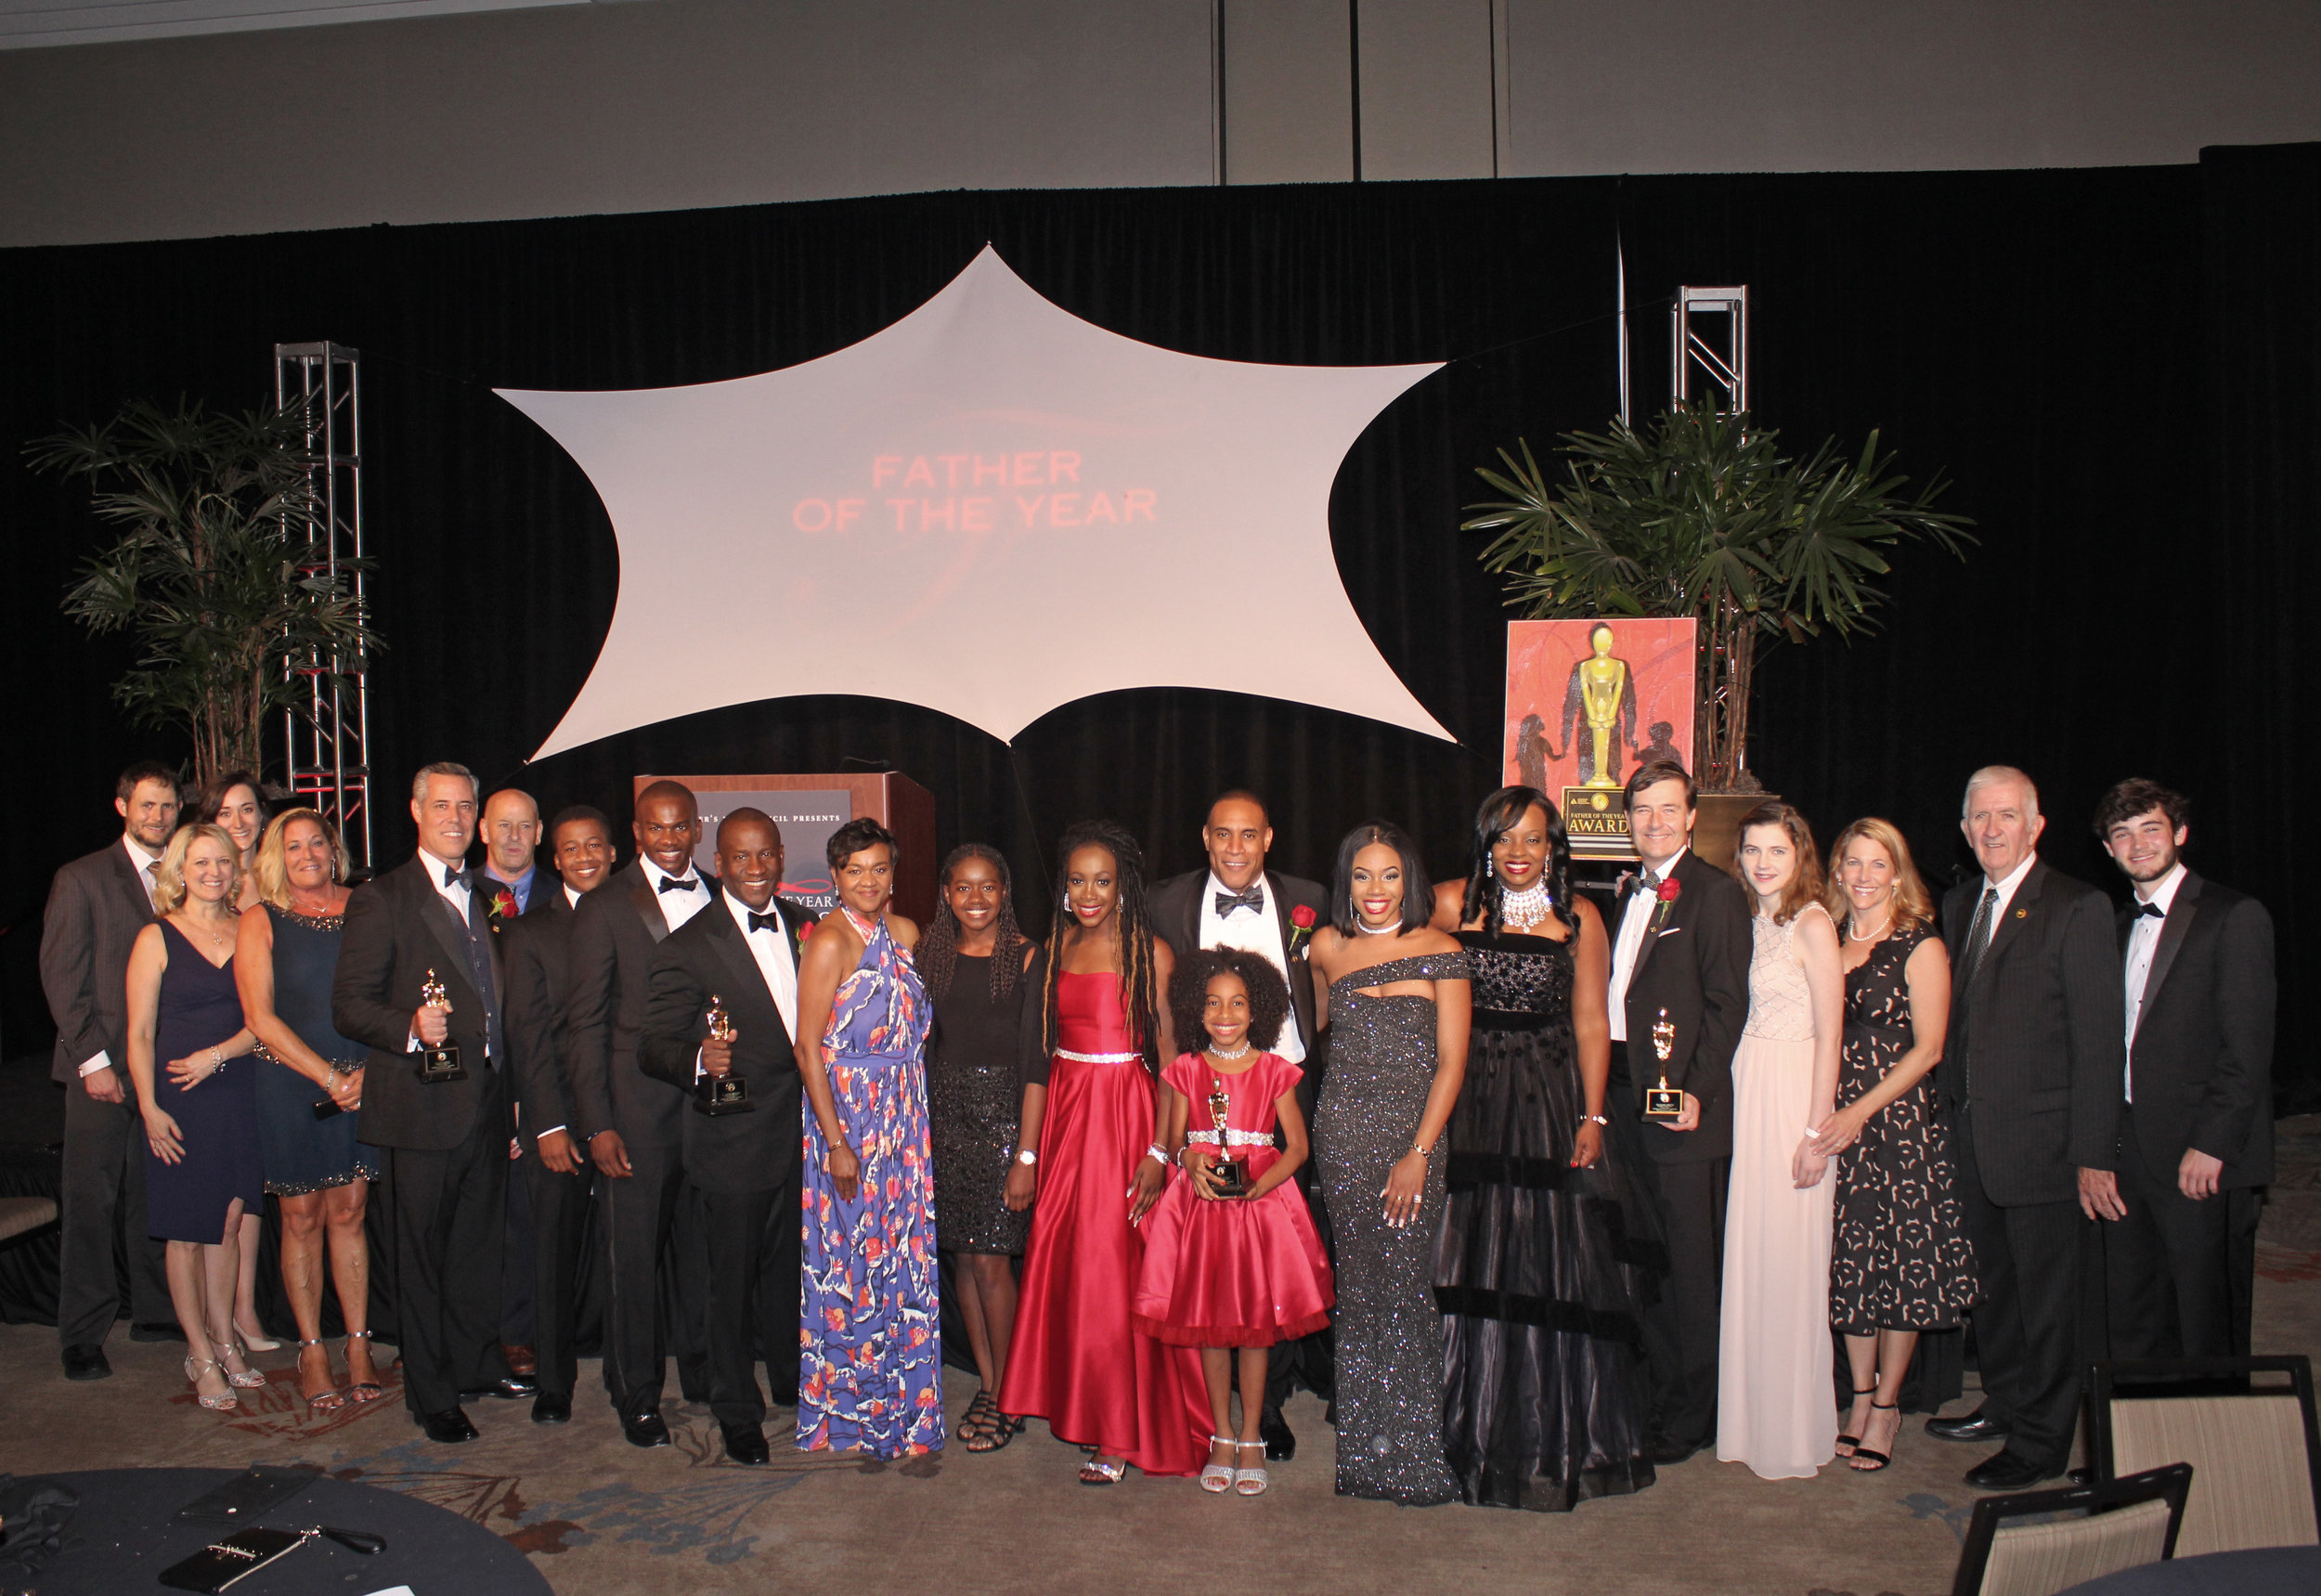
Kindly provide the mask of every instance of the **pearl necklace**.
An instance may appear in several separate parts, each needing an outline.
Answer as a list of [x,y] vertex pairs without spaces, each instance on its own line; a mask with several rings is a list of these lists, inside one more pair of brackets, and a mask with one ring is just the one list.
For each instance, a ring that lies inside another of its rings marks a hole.
[[1362,934],[1377,936],[1394,934],[1401,929],[1399,919],[1380,927],[1372,927],[1357,918],[1356,923],[1356,931]]
[[1531,887],[1519,890],[1498,887],[1501,923],[1519,930],[1526,930],[1546,919],[1553,909],[1551,898],[1544,881],[1536,881]]

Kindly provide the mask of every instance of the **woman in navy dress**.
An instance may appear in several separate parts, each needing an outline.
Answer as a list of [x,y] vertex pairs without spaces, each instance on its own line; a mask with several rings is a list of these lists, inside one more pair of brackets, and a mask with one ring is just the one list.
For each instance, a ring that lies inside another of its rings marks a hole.
[[[255,858],[272,809],[254,773],[238,769],[218,778],[202,791],[188,820],[214,824],[227,832],[239,851],[240,885],[234,908],[246,912],[259,902]],[[255,1278],[262,1237],[263,1213],[255,1210],[244,1214],[240,1239],[240,1261],[233,1324],[244,1351],[277,1351],[281,1343],[266,1334],[255,1306]]]
[[147,1135],[147,1207],[150,1235],[166,1242],[165,1264],[172,1298],[190,1352],[184,1365],[204,1408],[231,1410],[239,1405],[232,1387],[260,1388],[266,1380],[244,1363],[232,1324],[241,1216],[263,1201],[250,1032],[245,1026],[233,970],[240,876],[239,850],[223,828],[197,823],[173,837],[155,876],[157,921],[137,934],[127,972],[128,1063]]

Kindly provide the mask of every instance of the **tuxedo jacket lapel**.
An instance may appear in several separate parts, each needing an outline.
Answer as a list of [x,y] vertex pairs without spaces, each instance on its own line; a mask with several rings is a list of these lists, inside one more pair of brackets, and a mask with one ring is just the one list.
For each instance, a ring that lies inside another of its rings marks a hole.
[[651,941],[656,945],[669,934],[668,924],[658,906],[658,894],[654,883],[640,863],[635,868],[630,891],[631,902],[639,915]]
[[[783,1036],[785,1045],[792,1040],[779,1007],[744,934],[721,903],[701,913],[717,916],[709,924],[707,935],[737,993],[746,994],[752,1007],[761,1006],[768,1022]],[[777,898],[785,921],[796,933],[792,908]],[[796,950],[793,946],[794,970],[796,967]]]
[[153,918],[153,906],[139,877],[138,868],[129,859],[125,847],[116,845],[110,851],[112,875],[123,894],[123,906],[141,922]]
[[1993,926],[1990,941],[1975,971],[1973,985],[1978,989],[1988,982],[2008,948],[2039,911],[2039,902],[2048,871],[2043,860],[2035,863]]
[[[1666,914],[1665,921],[1661,919],[1663,904],[1655,899],[1647,898],[1641,912],[1648,915],[1647,929],[1638,949],[1635,962],[1630,974],[1628,990],[1634,993],[1661,940],[1660,931],[1681,924],[1684,906],[1685,876],[1697,856],[1688,851],[1667,878],[1679,882],[1679,896],[1676,902],[1666,904]],[[1613,933],[1616,946],[1617,927]]]
[[411,886],[423,895],[420,906],[421,915],[428,929],[452,961],[458,979],[473,989],[473,980],[469,974],[467,928],[461,925],[454,910],[427,878],[425,866],[415,863]]
[[2142,1008],[2147,1009],[2160,992],[2169,972],[2187,937],[2197,912],[2200,878],[2187,869],[2165,917],[2142,996]]

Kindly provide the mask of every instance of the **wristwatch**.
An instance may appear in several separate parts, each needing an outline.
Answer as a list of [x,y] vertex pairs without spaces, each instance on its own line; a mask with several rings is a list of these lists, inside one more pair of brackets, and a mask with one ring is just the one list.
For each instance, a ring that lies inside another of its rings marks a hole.
[[1015,1162],[1026,1166],[1035,1166],[1038,1161],[1037,1149],[1024,1148],[1016,1153]]

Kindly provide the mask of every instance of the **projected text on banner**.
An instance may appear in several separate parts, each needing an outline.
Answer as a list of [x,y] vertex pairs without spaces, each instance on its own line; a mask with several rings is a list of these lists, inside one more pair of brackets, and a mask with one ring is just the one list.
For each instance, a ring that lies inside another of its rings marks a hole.
[[803,498],[792,508],[791,524],[801,533],[845,532],[865,523],[890,520],[893,532],[991,532],[1005,525],[1027,529],[1068,529],[1157,521],[1157,492],[1152,487],[1083,487],[1081,453],[1068,450],[1020,450],[991,456],[959,454],[881,455],[870,461],[868,495]]

